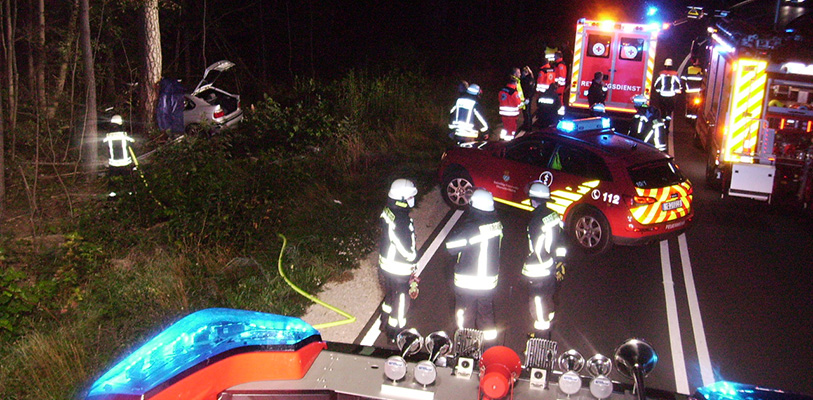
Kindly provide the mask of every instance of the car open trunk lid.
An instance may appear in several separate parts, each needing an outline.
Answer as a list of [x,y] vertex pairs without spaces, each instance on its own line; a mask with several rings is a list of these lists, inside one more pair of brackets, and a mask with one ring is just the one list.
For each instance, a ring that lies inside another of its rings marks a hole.
[[205,70],[203,78],[194,89],[192,93],[194,95],[207,89],[210,88],[221,74],[223,72],[231,68],[235,65],[233,62],[226,60],[221,60],[212,64]]

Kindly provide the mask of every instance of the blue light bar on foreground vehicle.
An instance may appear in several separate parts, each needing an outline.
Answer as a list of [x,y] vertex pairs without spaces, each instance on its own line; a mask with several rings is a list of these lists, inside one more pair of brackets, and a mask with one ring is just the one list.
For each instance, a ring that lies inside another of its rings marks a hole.
[[611,126],[611,122],[609,118],[593,117],[594,118],[589,118],[574,120],[561,120],[557,125],[558,130],[568,133],[576,133],[584,131],[598,130],[609,129]]
[[689,398],[696,400],[813,400],[813,397],[771,389],[756,386],[725,381],[719,381],[709,385],[700,388]]
[[91,386],[87,398],[129,397],[144,398],[145,394],[176,379],[178,375],[194,371],[196,367],[210,365],[218,360],[243,351],[295,351],[310,343],[321,341],[320,333],[301,319],[258,312],[220,308],[213,308],[195,312],[181,319],[157,335],[113,367]]

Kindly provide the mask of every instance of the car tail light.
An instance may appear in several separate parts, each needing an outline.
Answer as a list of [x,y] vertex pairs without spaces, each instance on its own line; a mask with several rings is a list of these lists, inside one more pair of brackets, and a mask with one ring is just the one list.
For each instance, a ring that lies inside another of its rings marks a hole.
[[631,207],[635,207],[653,204],[657,202],[657,199],[653,197],[644,196],[640,196],[636,195],[637,196],[632,196],[629,203]]
[[224,110],[218,106],[216,110],[214,111],[213,116],[215,118],[222,118],[225,114]]

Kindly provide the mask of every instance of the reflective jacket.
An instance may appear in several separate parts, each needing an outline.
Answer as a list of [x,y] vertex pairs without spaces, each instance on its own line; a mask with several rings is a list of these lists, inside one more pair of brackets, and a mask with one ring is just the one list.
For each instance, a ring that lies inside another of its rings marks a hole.
[[513,82],[508,84],[501,89],[498,95],[499,105],[499,114],[503,117],[518,117],[520,113],[520,108],[522,104],[522,100],[518,92],[516,83]]
[[536,91],[540,93],[547,91],[548,87],[554,82],[556,77],[554,68],[549,63],[545,63],[540,69],[537,81]]
[[409,214],[409,208],[406,202],[388,199],[388,203],[380,215],[382,235],[379,244],[379,266],[383,271],[396,275],[404,276],[411,275],[416,267],[416,248],[413,222]]
[[456,103],[450,111],[451,121],[448,127],[453,130],[457,136],[469,138],[475,138],[479,137],[480,133],[488,131],[488,125],[484,117],[479,104],[474,96],[469,94],[465,94],[456,100]]
[[686,93],[695,93],[700,92],[703,78],[702,74],[702,70],[699,66],[692,65],[687,68],[687,72],[685,75],[681,76],[681,80]]
[[555,60],[556,64],[555,68],[555,80],[559,85],[559,87],[556,92],[560,94],[564,93],[566,82],[567,84],[567,68],[562,59],[560,58]]
[[456,257],[457,261],[454,271],[454,282],[456,287],[473,290],[493,290],[497,286],[499,271],[501,240],[503,236],[502,225],[498,219],[495,211],[485,212],[472,208],[459,228],[452,232],[446,242],[446,247],[450,254]]
[[566,249],[563,244],[563,222],[559,214],[548,208],[543,204],[534,209],[527,229],[530,251],[521,273],[526,277],[535,279],[549,277],[554,277],[553,269],[556,262],[563,260],[566,255]]
[[681,93],[681,87],[680,80],[677,75],[677,72],[673,70],[664,70],[660,72],[654,84],[655,92],[664,97],[674,97],[676,94]]

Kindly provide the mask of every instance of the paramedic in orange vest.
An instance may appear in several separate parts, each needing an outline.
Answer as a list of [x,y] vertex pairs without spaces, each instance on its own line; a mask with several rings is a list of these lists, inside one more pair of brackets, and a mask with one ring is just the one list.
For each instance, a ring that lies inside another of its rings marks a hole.
[[550,61],[546,59],[545,64],[540,67],[539,73],[537,79],[537,83],[536,90],[541,99],[542,94],[546,92],[551,84],[555,82],[555,69],[551,66]]
[[558,51],[555,53],[554,60],[555,80],[559,87],[557,90],[561,101],[563,105],[564,103],[563,97],[567,81],[567,67],[564,62],[562,52]]
[[516,135],[518,119],[523,102],[517,86],[517,81],[513,75],[510,75],[505,86],[498,92],[499,107],[499,111],[503,124],[503,128],[500,134],[500,140],[513,140]]
[[668,131],[675,105],[675,96],[681,93],[681,83],[676,71],[673,69],[673,63],[671,58],[667,58],[664,62],[664,70],[660,71],[659,75],[654,84],[654,90],[658,96],[659,107],[664,118],[666,131]]

